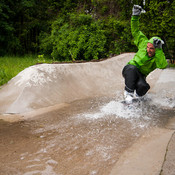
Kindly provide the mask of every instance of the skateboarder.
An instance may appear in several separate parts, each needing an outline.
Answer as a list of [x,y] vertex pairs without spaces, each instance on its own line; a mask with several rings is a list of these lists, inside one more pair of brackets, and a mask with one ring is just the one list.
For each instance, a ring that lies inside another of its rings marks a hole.
[[124,93],[125,101],[128,103],[132,103],[134,96],[134,95],[138,97],[144,96],[150,88],[149,84],[146,82],[146,78],[148,74],[157,68],[163,69],[167,67],[167,62],[164,53],[162,49],[162,45],[165,43],[161,40],[161,38],[155,36],[150,39],[147,38],[139,29],[139,20],[142,9],[142,7],[138,5],[134,5],[133,10],[132,8],[131,27],[131,31],[134,38],[134,42],[138,48],[138,50],[133,59],[129,61],[125,67],[123,69],[122,74],[125,80],[125,89]]

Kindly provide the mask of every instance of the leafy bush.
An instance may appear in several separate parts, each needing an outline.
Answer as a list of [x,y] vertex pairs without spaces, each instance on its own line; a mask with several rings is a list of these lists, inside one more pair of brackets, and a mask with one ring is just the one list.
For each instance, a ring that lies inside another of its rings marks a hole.
[[165,44],[163,48],[165,52],[167,58],[170,58],[175,57],[175,49],[174,51],[175,45],[175,29],[174,31],[175,25],[175,12],[174,14],[175,8],[175,1],[165,1],[151,0],[149,4],[146,9],[147,13],[143,14],[141,18],[141,30],[145,33],[147,37],[158,36],[162,38],[165,42]]
[[137,51],[135,45],[134,48],[132,42],[132,38],[130,26],[130,21],[123,21],[117,20],[114,18],[110,17],[110,18],[106,20],[106,29],[105,29],[108,34],[107,36],[108,42],[108,50],[110,54],[119,54],[123,52]]
[[105,20],[95,20],[91,15],[85,14],[74,14],[72,13],[66,16],[59,17],[56,21],[53,22],[52,26],[52,30],[50,35],[45,35],[46,37],[42,39],[41,46],[42,50],[45,55],[49,54],[56,59],[63,61],[67,60],[85,60],[98,59],[106,57],[110,55],[117,54],[128,51],[131,47],[131,37],[130,26],[129,22],[124,21],[124,22],[119,21],[111,17]]
[[106,41],[105,31],[103,29],[103,24],[100,20],[96,21],[93,19],[91,15],[79,14],[81,15],[72,14],[70,14],[66,17],[61,17],[56,20],[52,25],[52,30],[51,35],[42,40],[42,44],[41,46],[46,55],[49,51],[48,48],[52,47],[52,51],[51,54],[54,58],[62,61],[63,60],[72,60],[83,59],[87,60],[96,59],[106,56],[104,53],[105,53],[105,49]]

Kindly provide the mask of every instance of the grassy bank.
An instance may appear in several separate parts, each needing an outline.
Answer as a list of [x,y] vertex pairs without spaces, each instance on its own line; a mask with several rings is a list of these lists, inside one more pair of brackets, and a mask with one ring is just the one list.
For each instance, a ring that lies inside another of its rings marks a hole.
[[48,59],[47,59],[42,56],[37,56],[31,55],[33,56],[16,57],[18,56],[10,56],[0,57],[0,86],[6,83],[20,72],[26,68],[30,66],[34,65],[38,63],[50,63],[53,61]]

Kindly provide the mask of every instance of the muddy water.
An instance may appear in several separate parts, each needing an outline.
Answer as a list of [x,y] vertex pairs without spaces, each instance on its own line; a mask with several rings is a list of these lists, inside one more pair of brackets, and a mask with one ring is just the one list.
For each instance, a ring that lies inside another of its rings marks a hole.
[[175,115],[175,111],[172,109],[164,109],[151,103],[149,98],[142,102],[133,106],[125,106],[120,103],[120,99],[116,94],[116,97],[104,97],[75,101],[68,106],[61,109],[46,113],[36,117],[36,118],[20,122],[12,123],[1,121],[0,124],[0,174],[4,175],[8,174],[13,175],[21,174],[26,175],[32,175],[34,174],[41,175],[106,175],[110,174],[112,168],[123,152],[135,142],[144,132],[152,127],[164,127],[169,119]]

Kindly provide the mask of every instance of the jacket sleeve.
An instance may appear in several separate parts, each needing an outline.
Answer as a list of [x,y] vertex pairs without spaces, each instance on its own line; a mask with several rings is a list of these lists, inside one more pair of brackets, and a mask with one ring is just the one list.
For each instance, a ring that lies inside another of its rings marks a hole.
[[155,58],[156,66],[157,68],[161,69],[165,69],[166,68],[168,64],[163,51],[164,50],[156,48],[155,56],[156,60]]
[[139,29],[139,16],[132,16],[131,19],[131,32],[134,39],[134,41],[135,45],[139,48],[137,49],[144,49],[142,48],[146,49],[146,44],[147,46],[148,39]]

